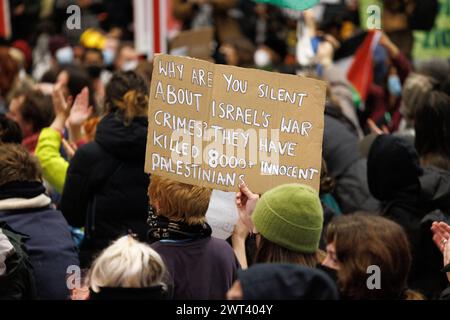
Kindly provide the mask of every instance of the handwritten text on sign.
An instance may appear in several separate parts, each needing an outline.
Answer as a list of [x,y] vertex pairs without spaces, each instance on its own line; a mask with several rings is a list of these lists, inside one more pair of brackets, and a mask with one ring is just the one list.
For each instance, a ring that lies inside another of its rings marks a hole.
[[236,191],[240,182],[245,181],[253,191],[261,193],[278,185],[286,183],[303,183],[319,189],[323,131],[323,119],[326,85],[320,81],[292,75],[285,75],[263,71],[219,65],[199,60],[166,55],[156,55],[154,61],[154,67],[150,95],[148,136],[145,171],[183,182],[228,191]]

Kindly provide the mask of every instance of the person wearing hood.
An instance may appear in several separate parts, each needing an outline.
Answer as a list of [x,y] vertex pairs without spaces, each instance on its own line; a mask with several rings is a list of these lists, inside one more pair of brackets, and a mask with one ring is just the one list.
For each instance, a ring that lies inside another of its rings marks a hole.
[[69,292],[66,282],[66,274],[68,266],[79,266],[79,261],[77,252],[69,230],[69,226],[61,213],[51,207],[51,200],[45,193],[45,188],[42,183],[42,173],[37,159],[32,156],[24,147],[14,144],[1,144],[0,149],[0,220],[6,223],[16,231],[29,237],[25,244],[34,273],[38,298],[44,300],[64,300],[69,298]]
[[238,272],[238,280],[234,283],[232,288],[227,292],[227,300],[339,300],[338,291],[336,285],[330,277],[322,271],[315,269],[293,264],[282,264],[272,263],[270,264],[257,264],[244,271],[242,270]]
[[446,285],[446,278],[439,272],[442,267],[440,251],[433,244],[430,229],[432,222],[440,220],[448,221],[450,210],[450,173],[433,167],[421,167],[418,154],[412,145],[402,138],[388,135],[380,135],[374,141],[371,147],[368,158],[368,177],[369,189],[373,196],[382,202],[382,215],[399,223],[405,230],[411,243],[413,261],[408,285],[413,289],[418,290],[430,297],[438,295]]
[[146,189],[149,183],[149,177],[143,170],[145,159],[148,120],[147,119],[148,97],[148,88],[143,79],[132,71],[115,73],[106,89],[105,106],[106,113],[99,123],[96,132],[95,140],[79,148],[72,159],[68,169],[61,201],[61,209],[69,224],[74,227],[85,227],[85,236],[80,249],[80,259],[83,266],[87,266],[91,262],[93,255],[108,246],[111,241],[131,231],[138,235],[139,240],[146,240],[147,232],[147,200]]
[[415,141],[415,146],[420,156],[420,162],[424,165],[434,166],[450,172],[450,96],[445,93],[436,90],[430,93],[426,102],[417,108],[415,120],[415,130],[416,134]]

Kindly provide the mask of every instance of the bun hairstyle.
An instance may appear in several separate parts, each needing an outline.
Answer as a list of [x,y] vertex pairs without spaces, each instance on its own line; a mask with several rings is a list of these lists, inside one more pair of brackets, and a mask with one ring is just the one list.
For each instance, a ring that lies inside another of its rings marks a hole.
[[105,109],[107,113],[117,113],[122,116],[126,125],[130,124],[134,117],[143,117],[147,116],[148,104],[148,87],[143,78],[133,71],[129,71],[125,72],[119,72],[115,73],[106,88],[105,105]]

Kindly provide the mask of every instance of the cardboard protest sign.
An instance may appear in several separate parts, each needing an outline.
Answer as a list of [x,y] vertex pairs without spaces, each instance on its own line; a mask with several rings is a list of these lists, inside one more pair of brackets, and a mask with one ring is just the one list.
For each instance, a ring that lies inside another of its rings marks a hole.
[[214,38],[214,29],[211,27],[204,27],[198,29],[183,31],[178,34],[175,38],[170,41],[170,54],[182,56],[187,56],[200,59],[207,60],[211,60],[212,49],[212,45]]
[[296,76],[215,64],[196,59],[179,57],[162,54],[155,56],[149,106],[149,123],[145,170],[149,173],[167,177],[184,183],[193,184],[225,191],[236,191],[243,180],[255,192],[261,193],[278,185],[288,183],[303,183],[319,189],[326,90],[326,84],[322,81]]

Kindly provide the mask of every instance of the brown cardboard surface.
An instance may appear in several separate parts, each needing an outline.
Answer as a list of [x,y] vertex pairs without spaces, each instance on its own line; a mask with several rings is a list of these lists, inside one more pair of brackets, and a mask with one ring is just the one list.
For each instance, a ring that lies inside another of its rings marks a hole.
[[178,54],[200,59],[211,61],[212,46],[211,48],[214,37],[214,29],[211,27],[203,27],[198,29],[193,30],[189,30],[180,32],[177,36],[170,41],[170,53],[180,52]]
[[[244,180],[252,191],[261,193],[278,185],[288,183],[303,183],[319,190],[326,89],[325,82],[303,77],[215,64],[200,60],[161,54],[155,56],[149,106],[149,124],[145,171],[186,183],[227,191],[236,191],[240,182]],[[203,81],[198,80],[203,73]]]

